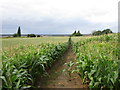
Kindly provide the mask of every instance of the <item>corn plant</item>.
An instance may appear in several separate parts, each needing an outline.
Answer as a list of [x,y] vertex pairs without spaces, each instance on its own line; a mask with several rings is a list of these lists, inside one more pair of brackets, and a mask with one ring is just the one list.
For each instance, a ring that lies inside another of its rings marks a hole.
[[89,83],[89,87],[92,88],[117,88],[117,84],[119,83],[120,85],[120,80],[118,74],[118,56],[119,56],[118,49],[119,51],[118,42],[118,35],[116,34],[112,34],[114,35],[105,35],[97,37],[89,38],[90,39],[85,39],[75,43],[74,42],[72,43],[74,51],[75,51],[77,57],[76,58],[77,61],[76,64],[77,69],[76,70],[80,77],[82,78],[84,83]]
[[38,75],[42,77],[45,75],[47,75],[46,69],[50,67],[53,63],[58,58],[64,53],[68,46],[68,42],[64,43],[54,44],[43,44],[45,43],[35,46],[36,45],[25,46],[21,46],[14,49],[14,52],[12,52],[6,51],[2,52],[2,64],[3,62],[2,73],[3,73],[1,77],[0,75],[0,79],[2,79],[3,83],[2,82],[3,89],[7,89],[14,90],[19,89],[28,88],[32,87],[33,82],[34,84],[35,79]]
[[72,67],[74,64],[74,62],[72,61],[69,62],[64,64],[67,65],[68,68],[63,70],[64,71],[66,71],[70,77],[71,79],[71,74],[72,74],[74,70],[73,71]]

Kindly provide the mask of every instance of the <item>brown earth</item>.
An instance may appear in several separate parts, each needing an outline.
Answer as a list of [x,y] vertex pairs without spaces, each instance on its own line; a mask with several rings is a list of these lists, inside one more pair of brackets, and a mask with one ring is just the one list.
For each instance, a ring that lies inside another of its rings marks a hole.
[[[70,46],[68,49],[63,56],[64,57],[62,57],[54,63],[50,70],[48,70],[49,75],[48,77],[40,78],[37,79],[36,84],[37,88],[82,88],[87,89],[88,87],[88,85],[83,84],[82,81],[78,75],[79,74],[73,73],[71,79],[68,73],[67,72],[63,72],[63,70],[68,68],[68,66],[64,64],[70,62],[70,61],[74,61],[76,57],[71,48]],[[74,65],[73,68],[75,67]]]

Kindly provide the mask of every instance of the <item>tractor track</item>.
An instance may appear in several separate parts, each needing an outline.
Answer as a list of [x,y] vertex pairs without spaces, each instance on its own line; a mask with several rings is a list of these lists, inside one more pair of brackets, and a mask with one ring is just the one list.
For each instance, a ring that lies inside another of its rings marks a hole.
[[[82,83],[82,79],[77,75],[79,74],[73,73],[71,79],[67,72],[63,72],[63,70],[68,68],[68,66],[64,64],[67,63],[71,61],[74,61],[76,57],[72,50],[71,45],[72,44],[69,44],[69,48],[67,50],[61,58],[57,60],[56,61],[51,68],[47,71],[49,74],[49,76],[47,77],[41,78],[37,78],[35,85],[37,88],[83,88],[87,90],[88,89],[88,85]],[[74,65],[73,68],[75,67]]]

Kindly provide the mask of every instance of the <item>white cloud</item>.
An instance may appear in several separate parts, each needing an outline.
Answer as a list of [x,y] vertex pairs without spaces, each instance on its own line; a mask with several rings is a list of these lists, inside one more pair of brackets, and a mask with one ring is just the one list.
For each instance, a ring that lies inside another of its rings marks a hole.
[[61,23],[69,22],[70,21],[77,18],[80,19],[82,18],[83,19],[87,20],[92,23],[99,23],[103,24],[108,25],[108,23],[112,23],[117,22],[118,18],[118,1],[120,0],[0,0],[1,4],[0,7],[2,8],[3,14],[2,20],[14,20],[25,21],[23,20],[30,21],[43,21],[47,18],[54,18],[55,21]]
[[29,18],[34,18],[49,17],[53,17],[58,19],[71,18],[78,17],[87,19],[94,22],[112,22],[117,20],[117,12],[118,4],[117,6],[118,0],[5,0],[1,2],[3,3],[2,6],[3,10],[4,18],[15,18],[20,19],[25,17],[26,19]]

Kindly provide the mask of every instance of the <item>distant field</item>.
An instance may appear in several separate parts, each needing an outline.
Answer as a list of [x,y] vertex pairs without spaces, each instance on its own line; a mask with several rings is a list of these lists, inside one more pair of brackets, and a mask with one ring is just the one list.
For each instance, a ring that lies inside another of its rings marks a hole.
[[79,37],[72,37],[72,41],[76,42],[89,38],[94,37],[92,36],[81,36]]
[[[11,49],[10,50],[17,47],[29,45],[38,45],[42,43],[56,43],[67,42],[69,37],[65,36],[67,37],[57,37],[53,36],[55,37],[46,37],[32,38],[2,38],[0,39],[0,43],[3,43],[1,44],[0,45],[1,48],[2,46],[3,51],[7,50]],[[72,37],[72,41],[76,42],[87,38],[90,38],[92,36],[82,36],[80,37]]]
[[2,45],[1,43],[0,48],[1,46],[3,50],[11,49],[17,47],[25,45],[38,45],[42,43],[54,43],[67,42],[69,37],[41,37],[37,38],[6,38],[0,39],[0,43],[2,40]]
[[[51,37],[47,36],[49,37],[45,37],[33,38],[0,38],[0,47],[4,50],[2,51],[7,50],[21,46],[23,46],[28,45],[26,46],[31,45],[38,45],[42,43],[56,43],[67,42],[69,37],[68,36],[64,37],[60,36],[62,37],[57,37],[53,36],[55,37]],[[83,36],[79,37],[72,37],[72,41],[76,42],[87,39],[88,38],[95,37],[97,36]]]
[[[78,37],[80,36],[76,37],[72,37],[72,41],[75,42],[76,42],[90,38],[95,38],[105,36],[103,35],[99,36],[82,36]],[[118,35],[114,33],[115,34],[109,34],[107,35],[113,36],[114,35]]]

